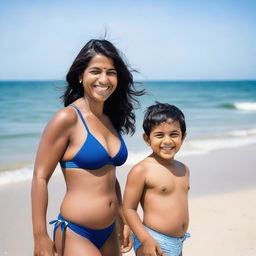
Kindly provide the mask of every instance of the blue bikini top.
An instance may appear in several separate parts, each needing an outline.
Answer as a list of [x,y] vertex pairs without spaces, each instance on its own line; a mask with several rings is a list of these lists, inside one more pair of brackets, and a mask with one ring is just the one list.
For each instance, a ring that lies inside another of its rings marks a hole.
[[68,161],[60,161],[61,168],[77,168],[93,170],[100,168],[108,164],[116,166],[120,166],[126,161],[128,153],[126,146],[120,134],[118,133],[121,144],[118,152],[113,158],[109,154],[99,141],[91,134],[81,113],[79,109],[75,105],[71,104],[70,106],[74,107],[77,111],[87,131],[87,137],[84,143],[72,160]]

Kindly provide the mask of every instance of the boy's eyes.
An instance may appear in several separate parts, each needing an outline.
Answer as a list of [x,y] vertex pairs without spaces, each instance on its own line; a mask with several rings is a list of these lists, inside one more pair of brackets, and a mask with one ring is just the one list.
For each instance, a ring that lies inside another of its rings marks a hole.
[[[172,133],[168,135],[171,137],[177,137],[181,134],[174,132],[176,133]],[[155,137],[160,138],[164,137],[164,134],[155,134]]]
[[155,137],[160,138],[164,136],[161,134],[156,134]]

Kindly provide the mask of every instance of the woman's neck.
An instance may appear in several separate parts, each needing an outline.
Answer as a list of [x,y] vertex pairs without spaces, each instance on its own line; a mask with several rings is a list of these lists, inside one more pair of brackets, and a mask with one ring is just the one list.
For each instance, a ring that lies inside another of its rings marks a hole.
[[93,101],[87,97],[83,97],[82,99],[84,103],[84,108],[87,112],[91,112],[93,114],[97,116],[101,116],[103,115],[103,111],[104,103],[98,102]]

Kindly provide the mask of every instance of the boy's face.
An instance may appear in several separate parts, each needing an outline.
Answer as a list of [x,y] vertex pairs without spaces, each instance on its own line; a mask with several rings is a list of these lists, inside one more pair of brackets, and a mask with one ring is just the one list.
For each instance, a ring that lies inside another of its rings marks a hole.
[[172,119],[168,119],[167,121],[153,127],[150,133],[150,134],[149,138],[146,134],[143,135],[146,142],[152,149],[154,153],[158,155],[161,158],[167,160],[172,160],[177,152],[178,152],[182,144],[185,137],[185,133],[182,139],[182,134],[180,126],[180,123],[177,121],[173,121]]

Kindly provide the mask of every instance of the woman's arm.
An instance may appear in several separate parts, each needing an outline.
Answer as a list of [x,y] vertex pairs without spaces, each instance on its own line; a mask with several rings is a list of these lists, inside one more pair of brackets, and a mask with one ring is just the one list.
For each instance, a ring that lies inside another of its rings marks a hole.
[[122,253],[125,253],[131,250],[132,248],[132,239],[130,227],[128,225],[126,221],[123,213],[122,200],[121,190],[120,185],[118,180],[116,178],[116,182],[115,186],[118,202],[119,207],[118,212],[118,219],[120,231],[121,250]]
[[42,136],[38,150],[34,167],[34,170],[32,182],[31,196],[32,200],[32,213],[33,231],[35,243],[34,255],[41,255],[40,253],[46,253],[44,255],[53,255],[53,244],[48,235],[46,221],[46,215],[48,200],[48,193],[47,186],[50,178],[55,169],[58,162],[62,157],[68,144],[69,132],[72,122],[72,118],[69,117],[70,110],[64,109],[56,114],[46,127]]

